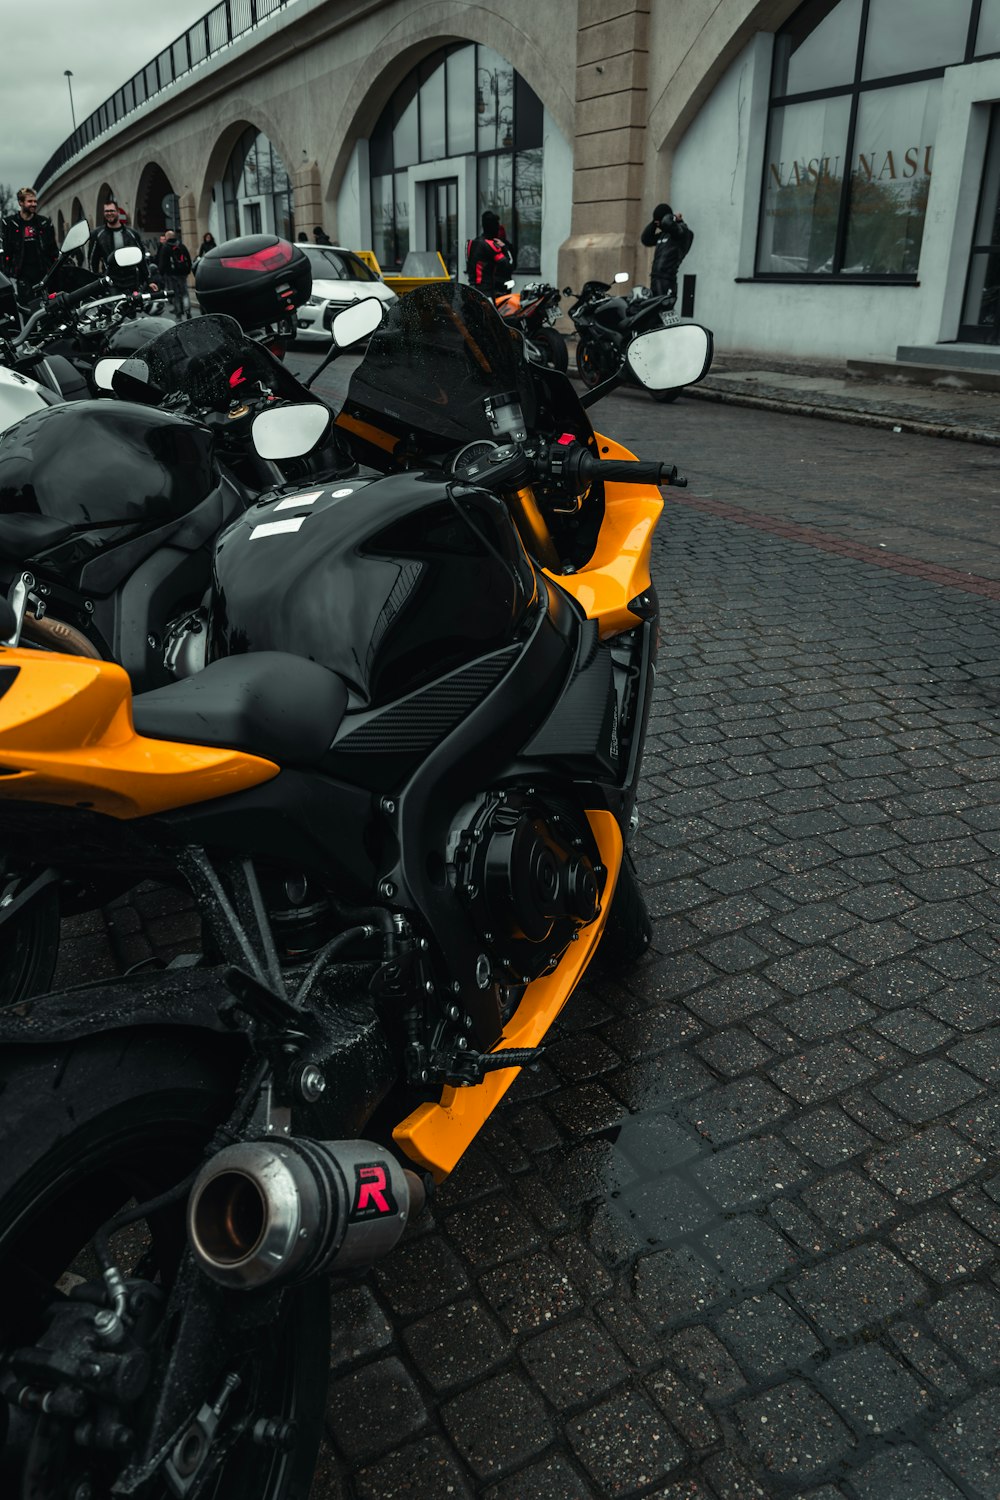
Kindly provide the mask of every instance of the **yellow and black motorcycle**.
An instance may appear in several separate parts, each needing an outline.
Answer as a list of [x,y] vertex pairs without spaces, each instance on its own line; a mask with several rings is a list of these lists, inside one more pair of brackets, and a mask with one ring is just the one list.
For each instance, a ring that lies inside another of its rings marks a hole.
[[[0,839],[38,858],[37,882],[73,877],[94,893],[151,878],[186,883],[197,899],[205,940],[189,963],[28,1000],[0,1014],[0,1491],[12,1496],[113,1495],[306,1500],[319,1436],[328,1365],[324,1278],[388,1254],[434,1184],[450,1172],[519,1072],[532,1062],[602,939],[628,958],[647,945],[650,927],[627,853],[656,653],[657,607],[648,564],[666,473],[595,433],[568,379],[531,366],[492,307],[473,290],[439,286],[403,298],[371,341],[337,425],[370,473],[262,499],[224,531],[216,550],[208,666],[188,679],[133,697],[126,671],[105,660],[18,648],[0,649]],[[700,379],[712,355],[707,331],[689,326],[648,334],[630,348],[630,371],[655,389]],[[0,640],[11,636],[10,606],[0,602]]]

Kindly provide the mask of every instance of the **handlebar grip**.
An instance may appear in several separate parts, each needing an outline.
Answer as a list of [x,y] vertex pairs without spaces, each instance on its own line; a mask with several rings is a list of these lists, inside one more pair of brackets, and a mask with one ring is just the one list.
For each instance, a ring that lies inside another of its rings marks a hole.
[[93,282],[75,290],[58,294],[45,305],[44,311],[62,311],[92,299],[101,289],[110,284],[109,278],[98,278]]
[[646,460],[606,460],[593,463],[592,470],[589,465],[587,476],[611,482],[639,483],[659,485],[671,482],[671,466],[658,461]]

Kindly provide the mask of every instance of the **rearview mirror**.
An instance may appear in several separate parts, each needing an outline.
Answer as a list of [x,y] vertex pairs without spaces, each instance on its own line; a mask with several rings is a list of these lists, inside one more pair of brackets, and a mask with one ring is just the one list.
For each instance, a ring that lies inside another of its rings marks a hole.
[[367,337],[381,325],[383,315],[382,304],[378,298],[370,297],[360,300],[343,309],[333,319],[331,325],[331,334],[335,343],[338,348],[345,348]]
[[142,263],[144,258],[142,250],[136,246],[125,246],[112,253],[111,259],[115,266],[122,269],[132,268]]
[[86,244],[90,236],[90,228],[87,220],[80,220],[69,229],[62,243],[60,252],[63,256],[72,252]]
[[626,348],[626,358],[630,371],[643,386],[652,391],[672,389],[693,384],[701,380],[710,368],[713,354],[713,337],[710,331],[698,324],[678,324],[637,335]]
[[253,446],[260,457],[269,460],[280,460],[303,456],[315,448],[328,431],[331,421],[331,414],[325,406],[312,403],[304,403],[277,407],[262,412],[255,418],[252,427]]
[[93,380],[98,391],[115,392],[114,377],[127,361],[123,357],[104,357],[97,360],[93,369]]

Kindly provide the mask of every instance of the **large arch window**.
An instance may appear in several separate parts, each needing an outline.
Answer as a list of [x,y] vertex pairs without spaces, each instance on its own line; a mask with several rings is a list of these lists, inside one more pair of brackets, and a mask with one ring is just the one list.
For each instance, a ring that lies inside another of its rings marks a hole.
[[281,157],[266,135],[249,125],[240,136],[229,159],[223,179],[223,211],[226,240],[244,234],[273,233],[289,239],[294,239],[293,193],[289,174]]
[[[477,207],[476,224],[456,227],[449,241],[464,248],[464,238],[479,231],[479,217],[486,208],[497,212],[515,247],[517,271],[536,272],[540,269],[542,202],[543,105],[532,89],[503,57],[485,45],[458,43],[438,50],[411,72],[394,93],[372,132],[369,145],[373,247],[382,266],[399,269],[410,247],[408,167],[475,155],[476,159]],[[443,196],[444,212],[457,212]]]
[[1000,52],[1000,0],[807,0],[776,34],[758,242],[756,276],[788,280],[840,279],[912,282],[916,277],[931,179],[942,77],[946,66]]

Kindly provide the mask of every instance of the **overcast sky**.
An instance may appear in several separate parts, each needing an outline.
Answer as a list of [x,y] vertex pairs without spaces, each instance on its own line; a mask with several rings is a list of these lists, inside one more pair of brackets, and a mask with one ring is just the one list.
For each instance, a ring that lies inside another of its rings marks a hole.
[[211,0],[170,0],[164,5],[137,4],[134,0],[103,0],[91,6],[76,0],[9,0],[1,9],[7,20],[0,55],[0,181],[15,189],[34,184],[35,177],[55,149],[71,134],[70,96],[64,70],[70,69],[76,121],[81,122],[122,84],[212,7]]

